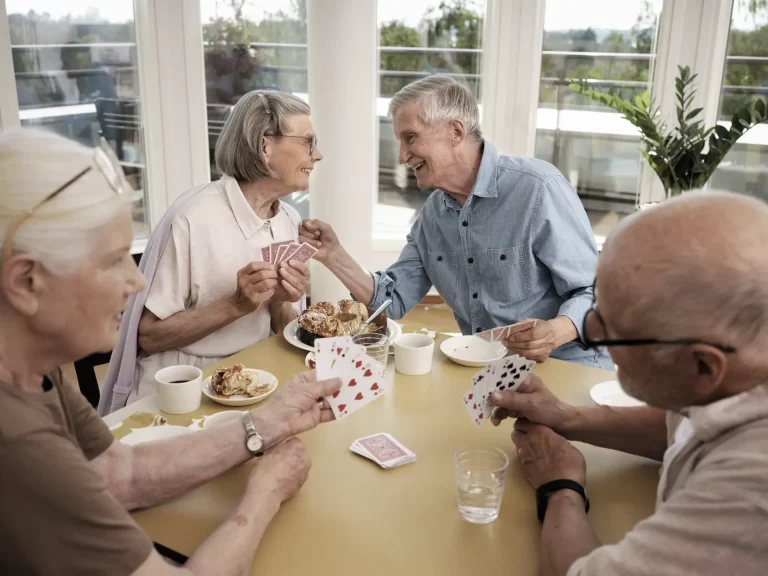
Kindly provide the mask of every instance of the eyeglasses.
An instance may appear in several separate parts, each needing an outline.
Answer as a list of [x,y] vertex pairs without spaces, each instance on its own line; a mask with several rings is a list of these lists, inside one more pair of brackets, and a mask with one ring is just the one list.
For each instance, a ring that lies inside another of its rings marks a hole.
[[[607,332],[604,322],[596,308],[593,284],[593,300],[591,308],[584,317],[582,332],[583,339],[586,345],[591,348],[602,347],[655,345],[681,345],[704,344],[718,349],[725,353],[735,353],[737,349],[729,345],[696,338],[659,339],[655,338],[615,339],[606,338]],[[588,333],[593,332],[591,337]]]
[[316,135],[308,136],[287,135],[270,133],[264,135],[279,138],[293,138],[303,140],[309,148],[309,155],[312,156],[314,150],[317,145],[318,140]]
[[[116,195],[120,195],[133,190],[126,179],[118,159],[114,152],[105,139],[101,137],[99,144],[94,150],[94,163]],[[87,166],[33,207],[14,217],[9,224],[3,243],[2,258],[3,263],[10,258],[12,251],[13,239],[19,227],[25,222],[34,216],[37,211],[93,169],[93,166]]]

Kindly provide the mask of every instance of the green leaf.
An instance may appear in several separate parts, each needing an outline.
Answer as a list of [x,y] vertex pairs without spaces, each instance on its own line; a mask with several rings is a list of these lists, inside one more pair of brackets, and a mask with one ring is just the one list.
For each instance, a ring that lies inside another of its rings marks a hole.
[[760,99],[756,101],[755,106],[755,111],[761,118],[765,118],[766,116],[766,104],[765,100],[761,99]]
[[730,141],[730,134],[728,130],[724,126],[717,124],[714,128],[715,132],[719,139],[726,142]]
[[688,113],[685,117],[686,121],[691,119],[693,118],[702,112],[703,108],[696,108]]

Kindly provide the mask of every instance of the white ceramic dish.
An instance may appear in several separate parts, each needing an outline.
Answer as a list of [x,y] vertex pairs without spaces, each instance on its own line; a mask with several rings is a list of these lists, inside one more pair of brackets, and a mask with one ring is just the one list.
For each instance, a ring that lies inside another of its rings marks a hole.
[[191,429],[181,426],[161,425],[163,426],[152,426],[144,428],[133,429],[131,433],[122,438],[120,442],[131,446],[153,441],[167,439],[194,432]]
[[203,424],[203,428],[208,429],[222,424],[231,420],[242,419],[243,412],[238,410],[225,410],[205,417]]
[[269,382],[271,386],[269,390],[263,394],[259,396],[252,397],[244,395],[235,395],[228,397],[219,396],[213,390],[211,386],[211,377],[206,378],[203,382],[202,393],[212,400],[222,405],[239,407],[255,404],[262,401],[270,395],[277,389],[278,381],[274,375],[268,372],[257,369],[246,368],[245,371],[257,373],[260,383],[265,383]]
[[[314,351],[314,347],[309,346],[300,341],[297,335],[298,319],[295,319],[284,328],[283,335],[286,341],[296,347],[308,351]],[[390,346],[396,337],[397,338],[402,332],[401,326],[391,319],[387,319],[387,333]]]
[[625,393],[621,387],[618,381],[606,381],[592,387],[590,391],[590,395],[594,402],[599,405],[603,405],[617,407],[624,407],[645,406],[646,404],[641,401],[634,398]]
[[442,342],[439,349],[449,358],[458,364],[471,367],[482,367],[493,361],[498,360],[506,356],[508,351],[503,344],[496,342],[488,342],[476,336],[468,335],[470,336],[460,336],[448,339]]

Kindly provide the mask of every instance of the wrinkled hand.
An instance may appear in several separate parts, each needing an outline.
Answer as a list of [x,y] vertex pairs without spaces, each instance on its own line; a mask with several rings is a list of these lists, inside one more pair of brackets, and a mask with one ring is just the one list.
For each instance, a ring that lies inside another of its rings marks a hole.
[[563,435],[570,419],[574,416],[576,408],[564,402],[555,396],[545,385],[538,375],[531,373],[515,391],[508,390],[500,392],[493,392],[490,398],[491,402],[495,407],[491,416],[492,423],[497,427],[505,418],[524,418],[534,423],[546,426]]
[[252,470],[248,482],[248,489],[261,494],[273,494],[279,504],[295,496],[307,479],[311,466],[311,462],[303,442],[297,438],[292,438],[266,452]]
[[259,309],[262,305],[273,297],[278,283],[278,277],[277,272],[272,265],[266,262],[251,262],[237,272],[237,288],[235,293],[232,297],[233,304],[244,314],[249,314]]
[[335,378],[330,380],[318,381],[314,370],[294,375],[287,383],[278,389],[268,401],[251,412],[257,429],[264,439],[267,446],[272,446],[286,439],[311,429],[320,424],[335,419],[326,401],[322,409],[317,405],[319,400],[338,391],[341,386],[341,379]]
[[337,236],[332,227],[328,224],[320,220],[314,219],[304,219],[299,230],[299,241],[308,243],[319,251],[312,257],[321,263],[325,263],[341,249],[341,245]]
[[298,302],[305,293],[309,285],[310,280],[310,276],[308,268],[304,263],[296,261],[290,261],[281,263],[279,272],[280,276],[280,281],[275,290],[272,301],[291,302]]
[[564,438],[546,426],[535,424],[521,418],[515,424],[515,430],[512,435],[512,439],[517,448],[518,457],[524,476],[534,490],[546,483],[554,480],[567,479],[575,481],[584,486],[586,482],[586,465],[583,455]]
[[[502,342],[509,350],[526,358],[540,363],[545,361],[554,349],[566,342],[575,339],[578,335],[571,321],[566,317],[559,317],[553,320],[536,320],[535,327],[511,335]],[[565,331],[569,331],[568,337],[563,335]],[[526,318],[522,322],[534,319]]]

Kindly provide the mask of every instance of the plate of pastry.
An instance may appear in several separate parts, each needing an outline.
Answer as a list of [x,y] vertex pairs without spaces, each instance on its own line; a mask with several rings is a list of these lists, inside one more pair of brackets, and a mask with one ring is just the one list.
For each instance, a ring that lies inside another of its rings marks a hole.
[[[286,341],[295,347],[308,351],[314,351],[315,339],[357,334],[361,325],[368,319],[373,310],[359,302],[351,300],[343,300],[335,304],[328,302],[320,302],[309,307],[299,317],[288,324],[283,331],[283,335]],[[387,334],[390,344],[402,333],[401,326],[381,313],[365,330],[365,333],[374,333]]]
[[241,363],[230,367],[223,367],[216,370],[212,375],[203,381],[202,390],[204,395],[217,403],[228,406],[246,406],[261,402],[277,389],[278,381],[273,374],[259,369],[245,368]]

